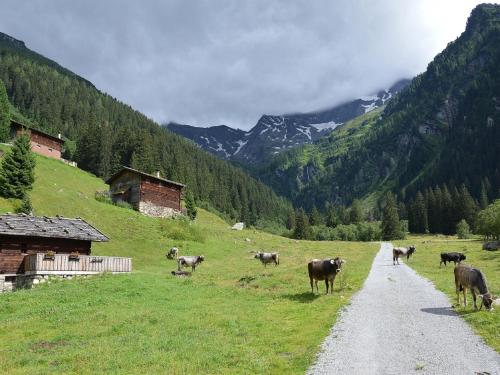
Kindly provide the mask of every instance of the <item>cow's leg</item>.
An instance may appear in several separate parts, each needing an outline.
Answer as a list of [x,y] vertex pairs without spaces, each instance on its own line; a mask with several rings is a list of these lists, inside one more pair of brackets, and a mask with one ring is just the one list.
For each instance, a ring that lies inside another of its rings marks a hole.
[[328,278],[325,277],[326,293],[327,294],[328,294],[329,288],[329,282]]
[[477,310],[478,308],[477,309],[476,298],[476,294],[473,287],[472,289],[471,287],[471,293],[472,295],[474,308]]
[[457,304],[458,308],[460,305],[460,286],[458,285],[456,285],[457,302]]
[[318,284],[318,280],[315,280],[315,284],[317,292],[318,293],[319,293]]
[[464,302],[464,306],[467,306],[466,289],[465,286],[464,288],[463,286],[463,292]]
[[311,292],[314,294],[313,279],[311,276],[310,279]]
[[442,258],[439,265],[440,269],[441,267],[443,262]]
[[195,270],[196,265],[194,263],[192,266],[192,272],[196,271]]

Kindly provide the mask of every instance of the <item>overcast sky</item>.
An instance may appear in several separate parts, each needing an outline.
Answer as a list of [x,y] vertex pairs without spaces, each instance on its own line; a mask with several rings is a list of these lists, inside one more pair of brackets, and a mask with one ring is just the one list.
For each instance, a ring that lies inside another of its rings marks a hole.
[[423,71],[432,59],[464,30],[467,17],[478,1],[460,0],[325,0],[283,1],[261,0],[154,1],[56,0],[33,1],[3,0],[0,30],[25,42],[28,47],[52,59],[94,83],[99,89],[134,107],[160,123],[172,121],[200,126],[224,124],[245,129],[251,128],[262,114],[277,114],[309,111],[326,108],[353,98],[373,93],[404,77],[410,78]]

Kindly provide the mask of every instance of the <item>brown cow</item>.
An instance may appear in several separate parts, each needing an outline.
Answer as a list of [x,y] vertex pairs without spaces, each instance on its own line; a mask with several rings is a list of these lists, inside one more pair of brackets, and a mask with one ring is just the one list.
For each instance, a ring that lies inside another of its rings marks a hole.
[[314,259],[308,263],[308,271],[310,280],[311,290],[314,295],[313,280],[314,280],[316,287],[317,292],[319,292],[318,287],[318,280],[325,280],[326,288],[326,294],[328,294],[329,288],[330,285],[330,293],[333,294],[333,284],[336,276],[341,270],[342,264],[346,262],[338,257],[334,259],[319,260],[321,259]]
[[466,265],[459,265],[455,267],[454,272],[458,307],[460,304],[460,291],[463,291],[464,301],[464,306],[467,306],[466,290],[470,289],[473,299],[475,309],[477,309],[476,298],[477,294],[482,300],[480,308],[481,310],[483,303],[486,309],[490,310],[493,302],[493,297],[488,290],[484,274],[479,270]]

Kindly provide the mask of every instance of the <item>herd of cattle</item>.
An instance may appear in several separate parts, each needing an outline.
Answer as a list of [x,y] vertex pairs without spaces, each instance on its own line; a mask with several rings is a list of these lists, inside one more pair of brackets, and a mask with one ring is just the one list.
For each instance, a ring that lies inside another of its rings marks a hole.
[[[488,290],[484,274],[478,269],[460,263],[467,258],[463,253],[456,252],[440,253],[440,267],[452,262],[455,264],[454,273],[458,305],[460,305],[460,292],[463,292],[464,306],[467,306],[466,292],[468,288],[472,295],[475,309],[477,309],[476,300],[478,296],[482,299],[480,310],[484,304],[486,309],[491,309],[494,299],[492,295]],[[313,259],[307,265],[308,273],[310,281],[311,292],[314,293],[313,282],[316,287],[316,292],[319,292],[318,287],[318,281],[325,281],[326,290],[326,294],[333,294],[333,284],[338,273],[342,271],[342,266],[346,261],[337,257],[332,259]],[[173,246],[165,256],[169,259],[177,259],[178,269],[172,272],[173,275],[182,276],[191,276],[190,272],[183,271],[181,267],[190,267],[194,273],[197,265],[201,264],[205,259],[203,255],[193,256],[179,256],[179,249]],[[393,247],[393,265],[399,265],[399,257],[406,257],[408,261],[412,254],[416,254],[416,247],[414,245],[407,247]],[[279,265],[279,253],[257,252],[253,258],[259,259],[264,266],[273,262],[275,266]]]

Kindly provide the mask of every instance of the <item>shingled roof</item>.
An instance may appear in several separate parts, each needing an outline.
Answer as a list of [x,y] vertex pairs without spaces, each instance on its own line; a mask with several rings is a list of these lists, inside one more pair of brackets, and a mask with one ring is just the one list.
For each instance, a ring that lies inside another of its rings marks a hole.
[[19,236],[27,236],[53,238],[72,239],[79,240],[103,242],[108,241],[109,238],[81,218],[65,218],[60,216],[54,217],[38,217],[21,214],[7,214],[5,215],[0,215],[0,235]]
[[147,177],[156,181],[174,185],[178,186],[183,189],[186,185],[178,182],[166,179],[153,175],[128,167],[124,166],[124,167],[108,179],[106,182],[110,186],[114,180],[118,177],[124,172],[128,171],[139,175]]

